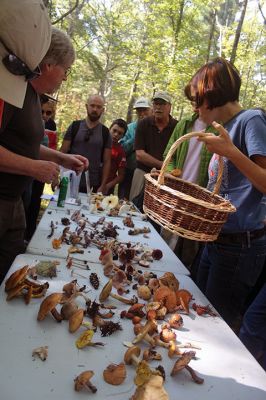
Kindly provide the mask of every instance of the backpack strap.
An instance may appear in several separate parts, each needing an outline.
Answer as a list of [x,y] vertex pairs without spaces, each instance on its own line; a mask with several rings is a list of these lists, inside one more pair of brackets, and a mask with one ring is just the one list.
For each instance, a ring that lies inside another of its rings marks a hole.
[[78,132],[81,122],[81,120],[77,120],[72,122],[71,133],[71,142],[70,147],[71,147],[76,136]]
[[109,138],[110,132],[109,134],[109,129],[103,125],[102,126],[102,139],[103,143],[102,150],[101,158],[101,162],[103,162],[103,156],[105,148]]

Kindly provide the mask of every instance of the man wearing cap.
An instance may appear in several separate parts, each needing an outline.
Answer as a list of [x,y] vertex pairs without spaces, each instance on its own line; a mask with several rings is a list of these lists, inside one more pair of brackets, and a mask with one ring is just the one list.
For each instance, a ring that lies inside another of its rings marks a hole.
[[163,154],[166,146],[178,121],[170,115],[171,107],[171,97],[166,91],[159,91],[154,94],[152,101],[153,111],[153,115],[140,121],[136,129],[135,146],[137,165],[134,174],[130,194],[130,200],[132,200],[140,194],[142,193],[144,186],[144,175],[153,168],[160,169],[163,163]]
[[125,136],[121,139],[120,143],[123,147],[126,154],[126,166],[125,177],[123,181],[119,186],[118,191],[119,198],[129,198],[130,190],[135,168],[136,168],[136,156],[134,148],[135,136],[136,128],[139,121],[146,117],[151,115],[152,111],[151,110],[150,104],[148,99],[144,97],[139,97],[136,101],[133,108],[136,110],[137,120],[129,124]]
[[[24,250],[25,215],[21,195],[30,183],[32,178],[49,183],[58,177],[59,165],[81,172],[89,164],[84,157],[77,155],[64,155],[59,152],[40,145],[44,132],[39,95],[46,92],[51,93],[59,88],[63,80],[67,80],[67,73],[75,58],[74,48],[68,36],[63,32],[55,28],[52,29],[51,43],[49,48],[50,38],[50,24],[47,24],[39,43],[44,40],[46,44],[44,58],[41,51],[42,60],[38,69],[36,69],[36,63],[40,61],[36,54],[38,45],[33,55],[26,47],[27,39],[30,44],[29,33],[38,37],[39,31],[33,31],[40,21],[34,19],[34,27],[30,23],[26,32],[21,25],[6,25],[3,33],[0,14],[0,42],[1,46],[0,73],[0,97],[4,100],[2,110],[2,118],[0,128],[0,282],[3,279],[15,256]],[[32,10],[43,10],[43,1],[21,0],[25,8],[13,7],[14,0],[1,0],[5,7],[12,6],[9,12],[13,12],[13,18],[9,17],[9,24],[20,19],[15,16],[29,13],[34,17]],[[9,82],[9,86],[5,86],[2,82],[2,75]],[[49,35],[46,41],[45,34],[48,30]],[[10,15],[6,9],[5,10],[6,15]]]

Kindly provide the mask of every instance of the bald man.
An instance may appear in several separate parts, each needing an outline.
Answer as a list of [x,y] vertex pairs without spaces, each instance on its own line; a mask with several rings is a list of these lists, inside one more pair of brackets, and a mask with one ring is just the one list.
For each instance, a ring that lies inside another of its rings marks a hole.
[[[63,141],[61,149],[62,153],[67,153],[76,154],[76,151],[85,157],[89,160],[89,171],[90,187],[92,187],[94,192],[101,192],[105,194],[106,190],[106,183],[109,175],[111,164],[111,154],[112,140],[108,128],[101,123],[100,119],[105,109],[103,96],[98,95],[90,95],[86,104],[87,117],[83,120],[73,121],[71,125],[68,128]],[[81,178],[79,191],[85,193],[87,191],[85,175],[83,173]]]

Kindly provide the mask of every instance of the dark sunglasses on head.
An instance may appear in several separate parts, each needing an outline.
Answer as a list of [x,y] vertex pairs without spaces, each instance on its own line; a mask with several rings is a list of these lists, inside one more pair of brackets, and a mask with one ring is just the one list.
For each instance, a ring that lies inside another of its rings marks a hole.
[[52,111],[47,110],[49,111],[42,110],[42,115],[44,115],[44,114],[48,116],[51,116],[52,115]]
[[32,80],[41,75],[41,72],[39,66],[33,71],[18,57],[10,52],[10,50],[1,42],[6,49],[9,53],[9,54],[5,56],[2,60],[3,63],[6,68],[11,74],[19,76],[25,76],[25,80],[28,81]]
[[93,130],[88,128],[88,129],[84,138],[84,141],[87,142],[91,139],[90,138],[93,134]]

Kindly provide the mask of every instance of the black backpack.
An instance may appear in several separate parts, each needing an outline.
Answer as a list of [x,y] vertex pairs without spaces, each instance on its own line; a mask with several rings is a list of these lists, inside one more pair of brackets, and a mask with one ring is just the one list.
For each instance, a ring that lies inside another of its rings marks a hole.
[[[82,120],[76,120],[72,122],[71,133],[71,140],[70,149],[71,147],[80,127],[80,122],[81,124]],[[102,127],[102,135],[103,145],[101,157],[101,161],[103,161],[103,155],[105,147],[109,137],[109,131],[103,124]]]

